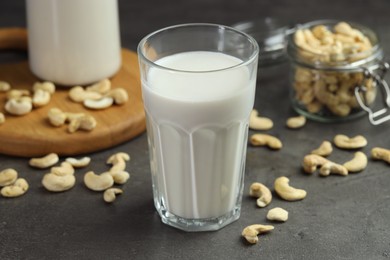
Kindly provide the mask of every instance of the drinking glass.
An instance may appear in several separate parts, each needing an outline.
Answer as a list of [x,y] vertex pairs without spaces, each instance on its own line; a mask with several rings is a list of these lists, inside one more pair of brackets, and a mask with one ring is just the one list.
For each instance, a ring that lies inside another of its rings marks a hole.
[[240,214],[244,176],[249,116],[254,104],[258,55],[259,49],[255,40],[244,33],[222,25],[210,24],[184,24],[165,28],[147,35],[139,44],[138,49],[144,107],[145,109],[154,201],[155,206],[164,223],[186,231],[202,231],[217,230],[238,219]]

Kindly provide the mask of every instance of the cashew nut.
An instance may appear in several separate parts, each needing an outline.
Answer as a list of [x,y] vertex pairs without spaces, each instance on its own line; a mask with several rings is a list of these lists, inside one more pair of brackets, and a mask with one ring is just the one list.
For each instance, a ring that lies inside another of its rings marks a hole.
[[114,183],[119,184],[123,184],[127,182],[130,177],[130,174],[128,172],[124,171],[118,171],[114,172],[110,170],[109,172],[112,176],[114,181]]
[[59,176],[68,175],[73,175],[75,171],[73,167],[70,163],[65,161],[66,162],[62,162],[60,166],[54,167],[52,167],[50,172],[54,174]]
[[311,151],[311,154],[313,154],[326,157],[327,156],[328,156],[332,153],[333,149],[331,142],[327,141],[323,141],[321,145],[316,149]]
[[19,98],[12,98],[7,101],[5,105],[5,110],[10,114],[19,116],[27,114],[31,111],[33,107],[32,103],[31,98],[27,97],[21,97]]
[[336,174],[344,176],[348,176],[348,172],[347,168],[342,165],[330,161],[326,163],[322,165],[322,166],[320,169],[320,175],[323,176],[328,176],[331,174]]
[[82,115],[84,116],[77,117],[70,121],[68,128],[68,132],[71,133],[73,133],[77,131],[78,130],[83,130],[90,131],[92,130],[96,127],[97,123],[94,117],[89,115]]
[[67,157],[65,161],[70,163],[73,167],[80,168],[88,166],[91,160],[91,158],[89,157],[84,157],[80,159],[76,159],[76,158],[69,157],[68,159]]
[[75,119],[86,115],[85,113],[76,113],[68,112],[64,112],[66,116],[66,122],[70,122]]
[[7,92],[7,97],[8,101],[10,99],[18,99],[25,96],[29,96],[30,95],[30,91],[25,89],[12,89]]
[[306,122],[306,117],[301,115],[302,116],[290,117],[286,122],[286,124],[288,128],[295,129],[300,128],[304,126]]
[[76,180],[75,176],[72,174],[57,175],[56,173],[49,173],[45,174],[42,180],[42,184],[48,191],[55,192],[62,192],[70,189],[74,187]]
[[76,86],[72,88],[71,88],[68,94],[70,99],[75,102],[81,103],[82,102],[87,99],[92,99],[97,100],[102,98],[103,97],[102,94],[99,93],[94,91],[88,91],[84,90],[81,86]]
[[48,112],[48,118],[50,123],[54,126],[61,126],[66,123],[65,122],[67,118],[66,114],[64,112],[57,108],[51,108]]
[[383,148],[378,147],[374,147],[371,151],[371,155],[373,159],[378,160],[382,160],[390,164],[390,150]]
[[282,176],[282,177],[277,178],[274,183],[274,188],[277,194],[283,199],[289,201],[295,201],[304,199],[306,197],[307,193],[304,189],[299,189],[289,186],[289,179],[286,177]]
[[50,101],[51,96],[49,92],[41,89],[37,89],[34,93],[32,100],[32,103],[34,107],[41,107],[47,105]]
[[5,121],[5,117],[3,113],[1,111],[0,114],[0,125],[4,123]]
[[57,154],[55,153],[51,153],[41,158],[34,158],[30,159],[29,164],[31,166],[38,168],[47,168],[52,166],[58,162],[59,160],[59,158]]
[[274,226],[270,225],[255,224],[248,226],[242,230],[242,235],[248,242],[252,244],[256,244],[258,241],[258,237],[256,237],[260,234],[266,233],[274,229]]
[[11,198],[12,197],[18,197],[26,193],[29,187],[28,183],[27,182],[24,178],[19,178],[11,185],[3,187],[0,192],[2,196]]
[[116,195],[122,194],[124,192],[121,189],[117,188],[110,188],[104,191],[103,197],[105,202],[109,203],[113,202],[116,198]]
[[256,130],[268,130],[272,128],[273,127],[273,123],[271,119],[264,117],[259,117],[258,115],[258,111],[255,109],[253,109],[250,114],[249,124],[249,128]]
[[0,92],[6,92],[10,90],[11,88],[10,84],[9,83],[4,81],[0,81]]
[[112,97],[114,100],[115,104],[120,105],[121,105],[127,102],[129,98],[126,90],[122,88],[114,88],[116,89],[112,89],[107,95],[108,97]]
[[94,84],[87,87],[86,86],[86,91],[91,91],[96,92],[101,94],[105,94],[109,92],[111,88],[111,81],[108,79],[104,79]]
[[310,155],[306,155],[303,160],[303,170],[307,173],[313,173],[316,171],[317,167],[321,166],[330,161],[321,156],[314,154],[308,154]]
[[13,184],[16,180],[18,176],[18,175],[17,171],[11,168],[9,168],[0,172],[0,187],[8,186],[9,185]]
[[102,191],[107,189],[113,186],[114,182],[114,180],[110,173],[106,172],[101,174],[102,175],[97,175],[92,171],[88,171],[84,176],[84,182],[87,187],[92,190],[97,191]]
[[277,221],[284,222],[288,220],[288,211],[285,210],[279,207],[276,207],[268,211],[267,216],[266,216],[268,220],[275,221]]
[[348,171],[349,172],[359,172],[365,169],[368,163],[367,156],[362,152],[359,151],[354,154],[354,158],[353,159],[349,161],[344,163],[343,165]]
[[103,98],[95,100],[93,99],[85,99],[83,102],[84,106],[90,109],[98,110],[103,109],[105,109],[113,105],[114,99],[111,97],[103,97]]
[[34,83],[33,87],[33,91],[36,92],[38,90],[42,90],[48,92],[50,94],[54,94],[56,89],[55,85],[51,82],[47,82],[47,81],[45,82],[38,82]]
[[367,141],[365,137],[360,135],[358,135],[352,138],[347,137],[349,136],[339,134],[334,137],[334,143],[337,147],[345,149],[356,149],[364,147],[367,145]]
[[250,196],[258,198],[257,201],[257,206],[260,207],[265,207],[271,203],[272,199],[272,194],[270,190],[264,185],[261,183],[256,182],[251,184],[249,194]]
[[254,146],[268,146],[269,148],[277,150],[282,148],[282,142],[277,138],[273,136],[266,134],[255,134],[250,137],[250,143]]
[[[129,161],[130,159],[130,155],[124,152],[119,152],[117,153],[112,155],[107,159],[106,163],[114,165],[120,162]],[[124,170],[123,168],[122,170]]]

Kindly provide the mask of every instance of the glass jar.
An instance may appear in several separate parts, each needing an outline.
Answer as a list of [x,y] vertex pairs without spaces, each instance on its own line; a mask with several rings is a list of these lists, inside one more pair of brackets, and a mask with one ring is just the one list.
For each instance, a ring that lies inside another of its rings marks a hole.
[[[383,62],[383,52],[380,42],[376,33],[367,27],[354,23],[343,23],[340,28],[340,21],[330,20],[320,20],[307,23],[296,27],[295,32],[289,35],[288,39],[287,52],[291,62],[291,93],[290,97],[295,110],[308,118],[323,122],[335,122],[353,119],[365,114],[365,111],[369,113],[371,123],[378,124],[389,119],[381,117],[386,111],[373,112],[370,107],[376,99],[378,86],[382,86],[388,94],[388,87],[383,77],[388,67],[387,63]],[[390,108],[390,103],[385,105]]]

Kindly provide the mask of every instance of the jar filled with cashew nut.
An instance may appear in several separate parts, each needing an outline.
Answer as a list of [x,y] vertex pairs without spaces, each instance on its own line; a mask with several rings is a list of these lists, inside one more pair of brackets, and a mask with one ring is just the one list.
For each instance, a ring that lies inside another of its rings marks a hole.
[[294,33],[289,35],[287,51],[292,64],[291,77],[291,98],[294,109],[299,113],[311,119],[324,122],[336,122],[356,118],[364,114],[375,101],[377,94],[377,88],[382,85],[384,73],[388,64],[383,62],[383,51],[377,35],[373,30],[359,24],[330,20],[322,20],[308,23],[297,27]]

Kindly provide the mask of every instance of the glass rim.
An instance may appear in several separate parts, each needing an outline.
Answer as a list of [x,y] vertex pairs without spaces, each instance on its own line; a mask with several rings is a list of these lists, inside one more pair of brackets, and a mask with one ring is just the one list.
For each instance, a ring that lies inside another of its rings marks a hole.
[[[209,73],[234,69],[245,66],[251,63],[256,59],[258,59],[259,51],[259,47],[257,41],[253,37],[248,34],[234,28],[224,25],[217,24],[211,23],[187,23],[183,24],[179,24],[166,27],[160,29],[148,34],[143,38],[141,40],[138,45],[137,49],[138,57],[148,64],[163,70],[166,70],[174,72],[187,73]],[[180,28],[184,28],[186,27],[210,27],[219,28],[225,30],[229,30],[241,35],[248,39],[250,43],[254,46],[254,50],[249,58],[235,65],[219,69],[209,70],[194,71],[188,70],[183,70],[171,68],[164,66],[158,64],[146,57],[142,49],[142,48],[150,38],[162,32],[174,29]]]

